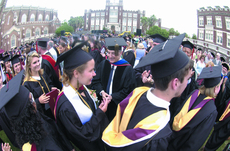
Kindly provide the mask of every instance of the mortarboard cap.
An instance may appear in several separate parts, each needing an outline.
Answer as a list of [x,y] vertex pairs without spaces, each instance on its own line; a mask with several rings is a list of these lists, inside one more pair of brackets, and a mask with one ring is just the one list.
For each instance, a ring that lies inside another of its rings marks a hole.
[[151,65],[151,69],[153,78],[162,78],[170,75],[181,69],[187,65],[189,61],[189,59],[187,56],[183,51],[179,50],[179,48],[185,36],[185,34],[182,34],[172,39],[168,40],[167,41],[156,46],[143,58],[135,68],[139,68],[142,67],[149,65]]
[[192,50],[194,49],[192,48],[196,48],[191,42],[187,40],[188,41],[184,41],[180,44],[184,47],[186,47]]
[[218,65],[220,66],[207,67],[203,68],[201,73],[197,79],[204,79],[204,86],[207,88],[211,88],[217,85],[218,85],[221,80],[221,76],[222,66]]
[[223,61],[222,66],[226,67],[226,68],[229,72],[229,68],[230,68],[228,63],[224,62]]
[[64,69],[73,69],[87,62],[92,59],[94,58],[88,53],[83,50],[82,49],[83,46],[87,44],[87,42],[82,42],[84,43],[81,43],[77,45],[73,48],[67,51],[60,55],[57,59],[56,65],[62,62],[63,60],[64,62]]
[[11,119],[15,119],[18,117],[25,107],[27,103],[29,96],[29,90],[23,86],[21,84],[23,77],[24,70],[23,70],[13,78],[1,89],[0,94],[1,98],[0,99],[0,109],[4,107],[5,105],[5,109],[9,118]]
[[127,46],[126,41],[122,38],[105,38],[105,43],[106,47],[110,50],[114,50],[115,51],[115,55],[118,55],[118,53],[121,49],[122,46]]
[[22,56],[18,55],[14,55],[10,60],[12,64],[13,65],[19,62],[20,62],[20,57]]
[[60,36],[62,37],[60,39],[67,43],[68,42],[68,38],[64,36]]
[[9,55],[7,55],[5,56],[1,59],[5,62],[9,61],[11,58],[11,56]]
[[49,40],[49,38],[40,38],[36,40],[38,41],[37,45],[44,48],[47,48],[47,43]]
[[148,36],[154,39],[153,42],[160,43],[164,42],[168,39],[159,34],[155,34],[150,36]]
[[220,59],[223,63],[224,62],[226,61],[224,57],[220,57]]
[[212,51],[211,54],[213,57],[214,59],[215,57],[215,55]]

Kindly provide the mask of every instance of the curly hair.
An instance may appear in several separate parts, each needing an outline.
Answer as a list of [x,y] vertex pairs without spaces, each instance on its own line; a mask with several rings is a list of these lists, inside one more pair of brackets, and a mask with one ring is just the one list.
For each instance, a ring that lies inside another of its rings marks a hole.
[[30,144],[35,143],[37,146],[41,140],[45,137],[46,133],[44,129],[43,128],[41,118],[39,114],[37,112],[34,106],[28,101],[28,102],[25,109],[21,114],[19,118],[12,120],[10,120],[13,132],[15,135],[16,140],[19,146],[22,147],[25,143],[29,142]]

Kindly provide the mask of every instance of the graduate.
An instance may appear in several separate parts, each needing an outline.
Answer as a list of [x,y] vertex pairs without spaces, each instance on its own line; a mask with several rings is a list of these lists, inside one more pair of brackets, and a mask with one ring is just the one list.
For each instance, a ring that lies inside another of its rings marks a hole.
[[83,42],[70,50],[60,55],[57,60],[57,64],[64,61],[63,80],[63,91],[59,95],[56,102],[55,107],[55,114],[56,121],[58,125],[72,143],[77,146],[80,150],[85,151],[103,151],[104,149],[103,143],[101,139],[102,132],[108,124],[108,120],[105,113],[107,109],[108,103],[111,101],[105,98],[97,108],[96,102],[96,98],[90,95],[89,91],[85,85],[89,85],[91,83],[93,76],[96,76],[94,69],[95,63],[93,57],[89,54],[81,49],[87,42]]
[[183,52],[178,49],[185,35],[183,34],[179,36],[160,44],[152,49],[146,57],[141,60],[137,67],[141,67],[151,65],[151,69],[154,81],[155,81],[155,88],[143,87],[138,87],[123,100],[118,106],[117,112],[115,117],[103,133],[102,139],[107,146],[108,151],[112,150],[141,151],[139,150],[145,151],[149,150],[154,151],[166,151],[167,149],[169,140],[172,132],[168,123],[170,118],[169,106],[171,98],[180,96],[187,84],[188,80],[191,76],[190,64],[192,63],[188,57]]
[[21,56],[20,55],[17,55],[13,56],[10,60],[12,65],[11,69],[12,71],[12,75],[13,77],[17,75],[22,69],[22,65],[20,59]]
[[108,59],[101,62],[96,70],[97,75],[93,78],[92,85],[92,89],[95,89],[98,97],[104,99],[109,98],[111,101],[108,107],[108,111],[106,113],[109,120],[110,121],[113,119],[116,113],[117,106],[123,99],[127,97],[129,93],[133,91],[133,90],[136,86],[134,71],[131,65],[125,60],[121,58],[122,52],[121,47],[127,45],[124,39],[122,38],[105,38],[106,46],[108,49],[108,54],[107,52]]
[[4,64],[4,70],[6,77],[6,81],[2,81],[4,82],[5,82],[5,83],[9,81],[13,78],[11,68],[11,61],[10,63],[11,56],[7,54],[7,56],[6,54],[3,58]]
[[[1,97],[0,100],[0,110],[4,109],[5,116],[9,118],[9,127],[11,128],[16,141],[20,149],[24,151],[36,150],[39,151],[51,150],[60,151],[69,151],[74,149],[70,142],[66,139],[64,135],[59,129],[54,121],[46,116],[42,114],[37,111],[36,104],[34,101],[33,95],[23,86],[21,86],[22,76],[23,78],[23,72],[21,72],[11,80],[6,87],[2,88],[0,92]],[[9,138],[9,132],[4,130],[5,126],[3,129]]]
[[198,150],[203,144],[207,138],[211,131],[216,119],[217,113],[216,107],[214,101],[216,97],[219,92],[222,81],[221,74],[222,66],[215,66],[213,67],[207,67],[203,69],[198,79],[204,79],[204,85],[200,88],[194,91],[190,94],[185,102],[179,110],[173,120],[172,127],[173,132],[172,139],[170,142],[168,149],[170,151],[181,151],[185,150],[187,151],[192,150],[190,151]]
[[51,81],[45,72],[43,72],[43,69],[41,69],[39,57],[38,53],[35,51],[31,51],[27,56],[26,63],[26,67],[25,76],[23,84],[33,95],[35,99],[35,101],[37,105],[38,110],[49,117],[54,119],[53,113],[52,113],[49,105],[49,101],[50,97],[45,95],[47,94],[47,93],[57,88],[53,86]]

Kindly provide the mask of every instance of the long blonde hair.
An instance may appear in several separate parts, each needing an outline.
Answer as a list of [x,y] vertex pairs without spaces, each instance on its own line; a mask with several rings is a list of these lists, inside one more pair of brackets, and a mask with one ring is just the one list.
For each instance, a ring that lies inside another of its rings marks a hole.
[[203,86],[199,88],[200,92],[200,93],[213,98],[216,98],[216,96],[214,92],[215,88],[221,84],[222,80],[215,86],[210,88],[206,88],[203,84]]
[[[26,67],[24,68],[26,68],[25,72],[25,76],[24,81],[25,81],[29,80],[32,75],[30,66],[32,62],[32,58],[34,57],[38,57],[39,58],[40,57],[38,53],[35,51],[31,51],[33,52],[28,53],[26,60]],[[40,75],[43,75],[43,69],[40,69],[39,72]]]

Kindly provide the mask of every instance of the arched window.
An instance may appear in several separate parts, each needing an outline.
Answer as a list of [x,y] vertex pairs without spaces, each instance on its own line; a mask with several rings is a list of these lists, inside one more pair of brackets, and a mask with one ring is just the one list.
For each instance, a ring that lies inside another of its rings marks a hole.
[[48,28],[46,26],[44,29],[44,34],[48,34]]
[[38,21],[42,21],[43,19],[43,18],[42,14],[39,14],[38,19]]
[[11,48],[14,47],[16,47],[16,37],[17,36],[13,35],[11,37]]
[[23,14],[22,17],[21,23],[25,23],[27,19],[27,18],[26,14]]
[[31,36],[31,29],[27,29],[26,32],[26,38],[32,37]]
[[35,15],[33,14],[31,14],[30,19],[30,21],[35,21]]
[[45,20],[45,21],[49,21],[49,15],[46,15]]
[[36,28],[35,32],[35,36],[39,36],[40,34],[40,28]]
[[9,25],[10,20],[10,16],[9,15],[7,25]]

